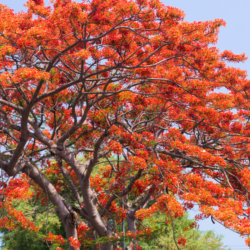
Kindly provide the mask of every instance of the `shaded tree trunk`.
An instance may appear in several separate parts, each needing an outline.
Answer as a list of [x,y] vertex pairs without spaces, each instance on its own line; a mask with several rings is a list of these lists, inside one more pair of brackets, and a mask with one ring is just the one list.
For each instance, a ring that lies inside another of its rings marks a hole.
[[[113,250],[113,244],[112,246],[111,242],[108,242],[103,244],[102,243],[101,250]],[[107,236],[112,236],[113,230],[112,232],[112,227],[109,225],[107,225]]]
[[[126,216],[128,228],[128,231],[130,231],[134,233],[135,235],[136,231],[136,219],[134,213],[135,215],[135,213],[132,208],[128,208],[127,216]],[[130,241],[130,245],[133,243],[133,244],[138,245],[138,244],[137,240],[133,239]],[[128,250],[132,249],[129,245]]]
[[129,213],[131,214],[127,214],[127,219],[128,231],[132,231],[130,232],[136,233],[136,226],[135,222],[136,220],[134,215],[132,214],[134,213]]
[[[78,238],[76,224],[74,224],[71,220],[69,216],[68,215],[64,224],[65,229],[68,242],[69,246],[69,249],[71,250],[75,250],[75,248],[70,245],[69,238],[72,237],[76,239]],[[77,250],[79,250],[78,248]]]

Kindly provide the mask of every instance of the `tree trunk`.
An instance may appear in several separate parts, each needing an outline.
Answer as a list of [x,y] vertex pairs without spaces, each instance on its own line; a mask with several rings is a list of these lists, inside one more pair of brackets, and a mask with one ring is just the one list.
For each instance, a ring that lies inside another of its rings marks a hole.
[[[89,179],[88,179],[84,182],[83,182],[81,186],[84,203],[85,204],[83,210],[84,208],[83,214],[85,210],[86,214],[87,212],[88,221],[92,226],[99,236],[100,237],[104,237],[111,236],[112,234],[112,230],[110,226],[105,223],[100,215],[96,205],[97,201],[97,198],[95,194],[91,189],[90,186]],[[101,250],[112,250],[112,244],[108,242],[103,244],[102,243]]]
[[101,250],[113,250],[113,247],[110,242],[108,242],[101,245]]
[[[101,249],[102,250],[113,250],[113,245],[109,242],[102,244]],[[112,236],[112,227],[109,225],[107,225],[107,234],[108,236]]]
[[64,223],[64,225],[65,229],[68,242],[69,246],[69,250],[78,250],[81,248],[76,249],[70,245],[69,238],[72,237],[75,239],[78,239],[76,225],[71,222],[69,218],[69,217],[68,215]]
[[[130,231],[134,233],[135,235],[136,233],[136,219],[134,215],[134,211],[132,211],[128,208],[127,216],[126,216],[128,228],[128,231]],[[136,239],[132,239],[130,242],[130,245],[133,243],[133,244],[138,245],[138,243]],[[127,249],[132,249],[131,246],[129,246]]]
[[127,214],[127,219],[128,231],[130,231],[134,233],[136,233],[136,226],[135,222],[136,220],[134,215],[130,213],[131,214]]

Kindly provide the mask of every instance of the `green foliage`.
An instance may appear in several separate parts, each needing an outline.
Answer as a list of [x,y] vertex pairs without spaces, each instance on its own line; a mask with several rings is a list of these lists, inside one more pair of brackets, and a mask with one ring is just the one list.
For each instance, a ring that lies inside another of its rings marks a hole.
[[[35,223],[36,226],[39,227],[39,233],[26,230],[20,229],[9,231],[5,229],[0,229],[3,234],[2,239],[3,250],[39,250],[46,249],[55,250],[59,245],[44,241],[44,237],[49,232],[56,235],[62,235],[65,239],[66,237],[65,231],[58,217],[55,212],[53,207],[47,207],[41,206],[40,202],[37,202],[32,199],[26,202],[22,201],[14,202],[13,207],[18,210],[23,212],[26,216],[27,219]],[[69,248],[64,246],[65,250]]]
[[[194,220],[189,219],[187,212],[184,217],[180,218],[174,219],[174,224],[175,238],[177,243],[180,237],[185,238],[186,242],[185,246],[178,244],[179,249],[192,250],[230,250],[222,242],[222,235],[217,235],[212,231],[207,231],[203,232],[199,229],[193,228]],[[167,224],[166,221],[166,215],[159,213],[144,221],[144,225],[151,228],[154,227],[153,237],[148,240],[139,242],[140,246],[142,246],[143,250],[148,250],[159,249],[159,246],[156,241],[161,245],[163,250],[177,250],[177,248],[173,236],[173,229],[170,218],[167,218]]]

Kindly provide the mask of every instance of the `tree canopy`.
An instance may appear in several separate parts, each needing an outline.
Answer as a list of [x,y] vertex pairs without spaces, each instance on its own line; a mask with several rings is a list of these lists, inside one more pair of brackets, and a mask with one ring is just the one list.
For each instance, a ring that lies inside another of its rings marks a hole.
[[[186,212],[183,217],[176,218],[174,221],[174,231],[175,236],[173,235],[173,230],[171,224],[172,223],[168,223],[169,219],[169,215],[166,219],[166,215],[161,213],[155,213],[152,217],[148,218],[144,221],[144,225],[154,229],[153,234],[154,237],[149,240],[140,242],[141,247],[146,250],[150,250],[159,249],[159,247],[155,241],[159,242],[164,250],[176,250],[180,249],[191,250],[195,249],[198,250],[229,250],[229,248],[222,243],[222,235],[216,235],[213,231],[209,231],[201,232],[197,227],[197,223],[193,220],[189,219]],[[178,249],[176,246],[174,241],[174,237],[176,237],[179,242]],[[185,244],[181,243],[183,242],[182,238],[186,240]]]
[[[67,238],[49,232],[45,239],[60,244],[58,250],[69,244],[70,250],[98,246],[103,250],[120,249],[119,243],[124,237],[130,239],[130,248],[141,249],[140,237],[150,237],[153,228],[142,227],[144,221],[158,212],[165,213],[170,218],[169,223],[174,228],[173,220],[184,215],[185,211],[198,204],[200,212],[196,219],[209,218],[246,237],[246,243],[250,244],[249,198],[250,116],[249,96],[250,92],[250,82],[245,71],[228,66],[227,62],[242,62],[247,59],[244,54],[236,55],[229,51],[220,52],[215,46],[220,27],[226,24],[220,19],[204,22],[185,22],[183,10],[163,5],[159,0],[92,0],[79,3],[69,0],[52,0],[48,7],[42,0],[31,0],[27,2],[28,11],[15,13],[5,5],[0,4],[0,136],[1,200],[0,207],[4,212],[0,220],[0,227],[10,230],[21,228],[39,233],[39,228],[20,211],[12,207],[13,199],[27,201],[35,196],[45,206],[53,206],[65,229]],[[186,244],[186,238],[175,240],[176,247]]]

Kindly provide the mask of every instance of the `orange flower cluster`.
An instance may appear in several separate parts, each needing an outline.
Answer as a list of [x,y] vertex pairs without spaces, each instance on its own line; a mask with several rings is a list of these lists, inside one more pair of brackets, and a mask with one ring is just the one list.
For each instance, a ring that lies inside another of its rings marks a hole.
[[78,239],[76,239],[72,237],[70,237],[69,240],[70,244],[75,250],[80,249],[81,245]]
[[81,224],[77,227],[77,230],[80,243],[81,242],[83,242],[85,237],[87,233],[90,229],[87,225],[84,225],[83,223],[79,223]]
[[186,239],[181,237],[180,237],[177,242],[177,244],[182,245],[184,247],[185,247],[186,241]]
[[51,243],[55,242],[61,245],[62,247],[67,241],[60,235],[53,235],[52,233],[48,233],[48,236],[44,237],[44,241],[50,241]]
[[0,219],[0,228],[5,228],[11,231],[12,230],[14,230],[18,228],[22,228],[28,230],[37,232],[39,230],[38,227],[36,227],[34,223],[26,219],[23,213],[13,208],[11,203],[7,202],[4,202],[0,204],[0,209],[4,211],[5,212],[5,216]]

